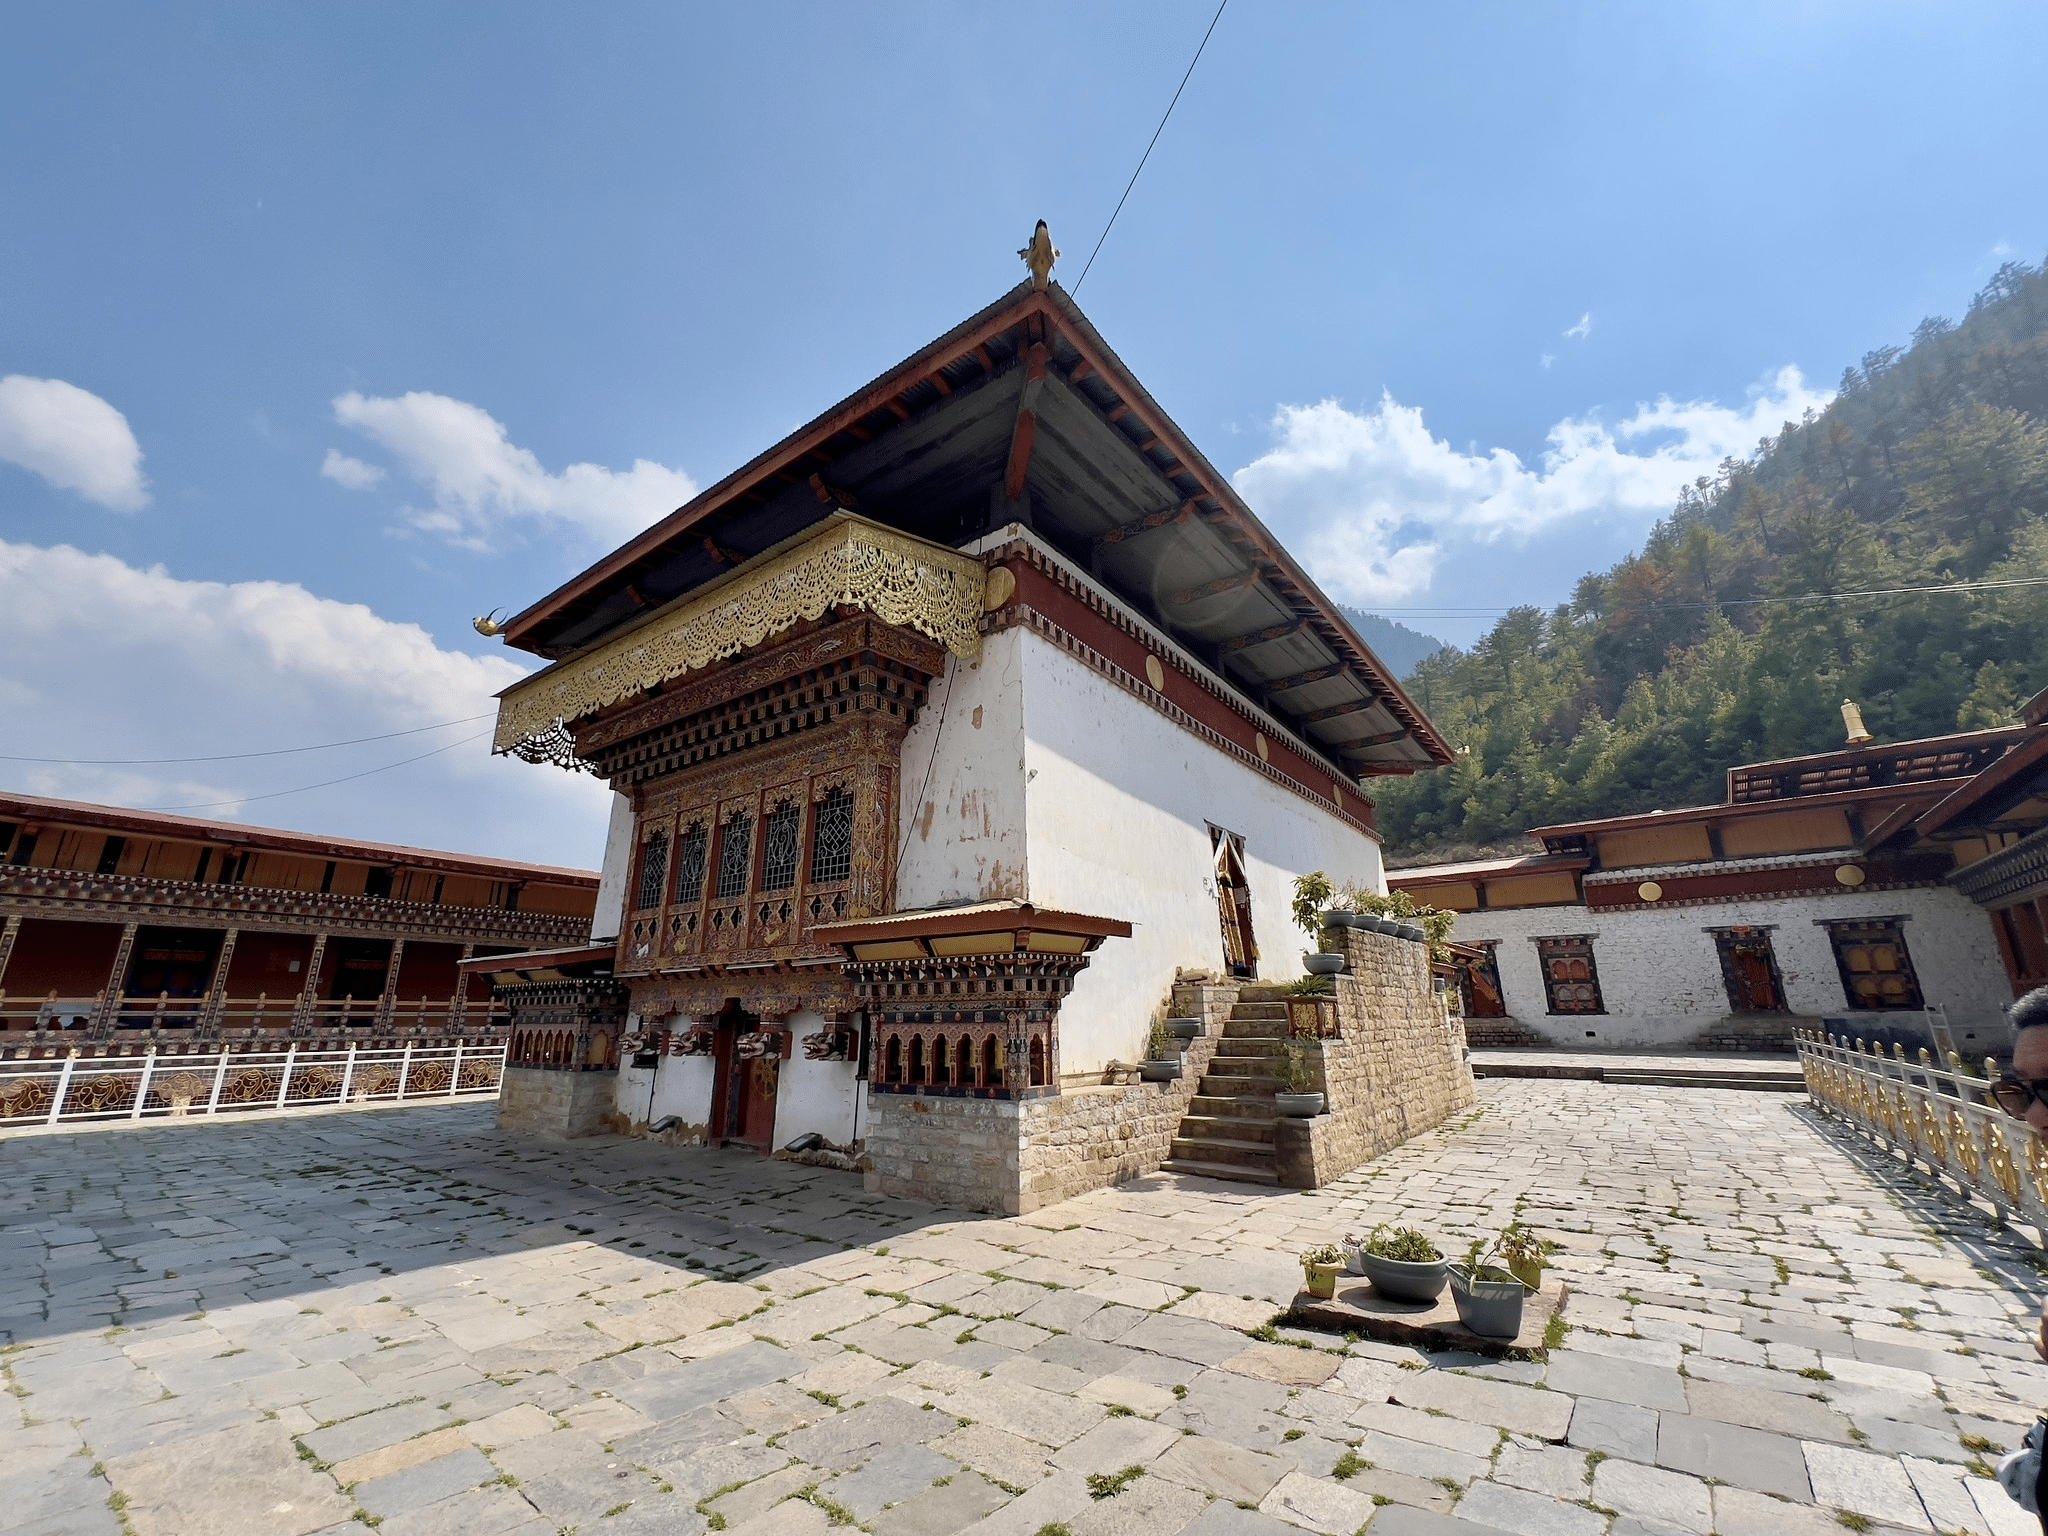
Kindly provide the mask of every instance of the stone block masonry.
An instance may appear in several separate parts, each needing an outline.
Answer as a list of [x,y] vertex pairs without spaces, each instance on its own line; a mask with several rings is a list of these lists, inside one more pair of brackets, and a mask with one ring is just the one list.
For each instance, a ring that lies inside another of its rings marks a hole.
[[1065,1087],[1059,1096],[1009,1102],[934,1094],[871,1094],[865,1132],[869,1190],[953,1207],[1003,1214],[1024,1214],[1086,1192],[1159,1171],[1217,1043],[1239,988],[1233,985],[1179,981],[1170,1004],[1175,1015],[1204,1017],[1206,1034],[1185,1044],[1182,1078],[1174,1083]]
[[612,1128],[616,1072],[543,1070],[508,1066],[504,1071],[498,1107],[497,1126],[503,1130],[563,1139],[601,1134]]
[[1425,944],[1358,930],[1346,930],[1344,945],[1349,970],[1335,979],[1341,1038],[1323,1041],[1320,1054],[1328,1112],[1313,1119],[1281,1119],[1275,1133],[1281,1184],[1296,1188],[1316,1188],[1477,1104],[1476,1087],[1464,1051],[1464,1031],[1436,995]]

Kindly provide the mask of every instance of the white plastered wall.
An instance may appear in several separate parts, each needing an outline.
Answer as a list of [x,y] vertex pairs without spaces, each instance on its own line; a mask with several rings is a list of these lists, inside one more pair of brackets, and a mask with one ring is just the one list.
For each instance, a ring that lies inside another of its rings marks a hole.
[[807,1133],[816,1132],[835,1144],[847,1144],[855,1138],[856,1084],[854,1064],[843,1061],[815,1061],[804,1057],[802,1041],[826,1026],[823,1016],[811,1011],[801,1011],[790,1016],[786,1026],[795,1034],[790,1058],[782,1062],[778,1081],[773,1145],[779,1148]]
[[[616,1108],[632,1122],[652,1125],[672,1116],[679,1117],[686,1126],[701,1129],[710,1124],[714,1061],[711,1056],[679,1056],[662,1053],[653,1069],[634,1069],[629,1056],[617,1075],[615,1095]],[[648,1028],[678,1033],[688,1030],[696,1022],[679,1015],[649,1022]]]
[[[1508,1013],[1524,1027],[1545,1035],[1562,1048],[1613,1049],[1681,1046],[1729,1013],[1729,1006],[1712,927],[1770,926],[1773,951],[1792,1013],[1813,1017],[1842,1017],[1916,1031],[1919,1014],[1849,1009],[1827,930],[1816,921],[1902,915],[1905,944],[1927,1002],[1943,1004],[1961,1047],[1972,1033],[1983,1050],[2001,1050],[2007,1037],[2002,1017],[2011,995],[1985,912],[1946,886],[1735,901],[1694,906],[1591,912],[1581,905],[1461,913],[1454,936],[1461,941],[1499,940],[1495,953]],[[1550,1015],[1533,938],[1592,934],[1595,964],[1606,1012],[1598,1015]]]
[[899,847],[904,850],[897,877],[897,908],[917,909],[942,903],[1025,896],[1024,631],[1013,628],[987,637],[976,663],[950,657],[901,749]]

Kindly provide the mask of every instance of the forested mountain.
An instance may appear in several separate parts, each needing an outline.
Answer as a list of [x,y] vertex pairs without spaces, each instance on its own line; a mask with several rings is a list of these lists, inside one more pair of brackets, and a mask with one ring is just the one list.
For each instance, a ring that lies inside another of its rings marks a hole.
[[1445,648],[1446,642],[1379,615],[1341,604],[1339,606],[1371,648],[1375,655],[1391,669],[1397,678],[1406,678],[1426,658]]
[[2048,576],[2048,269],[2013,262],[2000,270],[1959,323],[1930,317],[1904,347],[1884,346],[1844,373],[1837,399],[1686,490],[1637,555],[1582,579],[1568,604],[1514,609],[1469,651],[1449,647],[1421,663],[1407,685],[1452,743],[1468,750],[1451,768],[1374,785],[1391,855],[1509,846],[1528,826],[1719,801],[1729,765],[1840,747],[1842,698],[1854,697],[1878,740],[1895,740],[2010,722],[2015,703],[2048,684],[2048,587],[1905,596],[1807,598],[1908,586]]

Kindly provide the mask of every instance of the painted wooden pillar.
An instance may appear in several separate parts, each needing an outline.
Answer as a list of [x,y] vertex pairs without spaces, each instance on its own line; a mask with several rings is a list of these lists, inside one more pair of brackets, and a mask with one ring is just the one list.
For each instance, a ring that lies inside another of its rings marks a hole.
[[463,944],[458,964],[456,989],[450,1005],[448,1023],[451,1028],[458,1031],[466,1024],[468,1001],[469,974],[460,969],[460,962],[472,959],[475,947],[474,942]]
[[209,986],[199,1022],[202,1030],[213,1030],[219,1027],[225,1005],[227,980],[239,933],[238,928],[230,927],[225,930],[220,951]]
[[317,997],[318,980],[323,963],[328,934],[321,932],[315,935],[306,975],[291,1021],[293,1029],[300,1028],[309,1022]]
[[401,937],[393,940],[382,991],[378,1002],[377,1019],[380,1025],[389,1024],[395,1012],[397,982],[406,940]]
[[93,1038],[104,1038],[113,1032],[120,1014],[126,974],[131,962],[139,924],[131,922],[124,925],[110,973],[91,1031]]
[[4,996],[4,980],[6,969],[18,936],[22,920],[19,914],[12,914],[7,919],[4,929],[0,929],[0,996]]

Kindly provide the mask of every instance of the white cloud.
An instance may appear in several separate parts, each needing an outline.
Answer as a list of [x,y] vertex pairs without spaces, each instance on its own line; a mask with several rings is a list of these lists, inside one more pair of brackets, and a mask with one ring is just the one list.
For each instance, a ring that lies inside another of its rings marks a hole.
[[[0,704],[13,724],[11,753],[103,759],[195,757],[351,740],[491,714],[494,694],[527,672],[507,654],[474,655],[441,648],[421,626],[388,620],[365,606],[322,598],[293,583],[182,581],[159,567],[139,569],[110,556],[0,541]],[[0,782],[26,793],[148,807],[229,804],[188,814],[585,867],[600,859],[609,794],[594,778],[490,757],[488,735],[408,766],[307,793],[256,799],[395,763],[489,730],[489,719],[337,750],[230,761],[124,766],[0,763]]]
[[369,489],[386,478],[386,471],[382,468],[344,454],[330,447],[321,466],[320,474],[349,489],[358,490]]
[[[634,535],[696,495],[697,485],[687,473],[642,458],[624,472],[589,463],[572,464],[559,474],[550,474],[531,451],[510,443],[505,426],[476,405],[420,390],[396,397],[370,397],[351,391],[333,401],[336,419],[384,448],[405,472],[432,491],[433,506],[410,511],[416,526],[467,547],[488,548],[507,525],[524,519],[563,524],[612,544]],[[342,478],[323,465],[330,478]]]
[[1549,352],[1545,352],[1540,355],[1540,366],[1546,370],[1552,367],[1556,359],[1556,355]]
[[23,467],[53,484],[118,511],[137,511],[151,500],[141,468],[143,453],[123,414],[102,398],[65,381],[10,375],[0,379],[0,460]]
[[1567,338],[1578,338],[1582,339],[1590,335],[1592,327],[1592,320],[1590,312],[1582,313],[1581,320],[1561,333]]
[[1731,456],[1746,456],[1759,438],[1831,398],[1808,387],[1797,367],[1785,367],[1754,389],[1742,408],[1706,401],[1644,403],[1612,429],[1593,416],[1566,419],[1553,426],[1539,464],[1533,469],[1508,450],[1460,451],[1427,430],[1421,410],[1384,395],[1375,411],[1355,412],[1334,401],[1280,407],[1274,420],[1275,446],[1232,478],[1249,503],[1298,540],[1318,581],[1340,599],[1377,604],[1428,589],[1447,543],[1525,540],[1552,529],[1596,524],[1641,530],[1673,508],[1678,490]]

